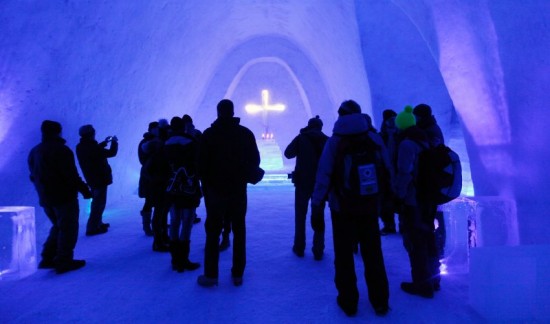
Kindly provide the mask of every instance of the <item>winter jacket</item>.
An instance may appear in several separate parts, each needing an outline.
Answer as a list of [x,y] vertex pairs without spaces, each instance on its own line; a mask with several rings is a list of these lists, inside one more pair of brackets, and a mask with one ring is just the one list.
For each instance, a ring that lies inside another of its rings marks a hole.
[[100,188],[112,184],[112,171],[107,159],[116,156],[118,149],[118,141],[112,141],[109,149],[106,149],[107,143],[106,141],[99,143],[94,139],[82,137],[76,148],[76,152],[79,164],[88,185],[93,188]]
[[227,118],[219,118],[208,128],[204,132],[200,139],[199,154],[199,172],[203,187],[208,187],[220,192],[226,192],[234,190],[246,190],[247,176],[252,170],[256,170],[259,166],[260,162],[260,157],[255,138],[252,132],[247,128],[240,125],[240,118],[234,117]]
[[192,176],[196,194],[191,196],[172,196],[168,195],[169,202],[175,204],[176,207],[185,208],[195,208],[199,206],[201,197],[202,197],[199,179],[197,171],[198,169],[198,143],[189,135],[177,132],[175,132],[165,143],[161,156],[166,164],[164,169],[168,172],[165,176],[168,180],[180,167],[184,167],[188,175]]
[[418,173],[418,156],[423,149],[428,146],[428,141],[424,132],[417,127],[413,126],[408,128],[398,135],[398,145],[396,167],[396,173],[393,185],[395,196],[405,204],[411,206],[417,206],[415,180]]
[[143,148],[143,144],[155,138],[155,135],[150,132],[145,132],[143,136],[143,139],[139,142],[138,147],[138,158],[141,165],[143,166],[146,162],[149,157],[145,152]]
[[326,143],[320,159],[316,176],[315,187],[312,198],[312,205],[319,205],[328,198],[330,208],[336,211],[340,211],[340,202],[331,182],[337,158],[338,145],[341,140],[342,136],[359,134],[367,132],[371,138],[380,148],[385,167],[390,173],[390,166],[386,150],[383,142],[380,136],[374,132],[370,130],[369,125],[363,115],[359,114],[348,115],[340,116],[335,123],[332,136],[328,139]]
[[76,166],[73,152],[65,145],[66,141],[58,136],[52,137],[43,137],[42,142],[34,147],[30,152],[28,158],[28,165],[30,173],[30,179],[33,183],[37,191],[39,198],[39,204],[42,206],[54,206],[70,202],[77,198],[78,192],[80,192],[87,196],[91,195],[88,187],[83,181],[79,175]]
[[140,171],[139,187],[138,194],[140,198],[151,198],[158,202],[163,199],[163,193],[166,187],[166,182],[164,178],[155,175],[157,167],[155,164],[158,161],[153,158],[161,153],[165,142],[158,137],[153,137],[155,138],[143,142],[140,148],[143,152],[143,156],[145,157],[145,161]]
[[313,189],[319,160],[328,137],[319,129],[315,129],[306,127],[300,130],[300,134],[294,138],[284,151],[285,157],[289,159],[296,158],[296,164],[292,180],[295,186]]

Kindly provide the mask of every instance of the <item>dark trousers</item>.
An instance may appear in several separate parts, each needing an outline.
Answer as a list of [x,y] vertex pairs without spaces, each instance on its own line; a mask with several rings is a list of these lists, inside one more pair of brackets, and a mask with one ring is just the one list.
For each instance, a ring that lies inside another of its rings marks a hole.
[[62,262],[73,259],[75,246],[78,238],[79,222],[79,208],[78,199],[72,201],[64,204],[43,206],[45,212],[52,224],[49,234],[44,244],[41,255],[44,260],[52,260],[56,262]]
[[435,218],[438,222],[438,228],[435,229],[435,234],[436,244],[438,251],[438,257],[439,259],[443,259],[445,255],[446,235],[446,230],[444,218],[444,213],[441,211],[436,211],[435,216]]
[[152,213],[153,209],[153,204],[150,197],[145,197],[144,200],[144,204],[142,208],[143,213],[144,212],[147,212]]
[[[295,191],[295,225],[294,244],[293,249],[295,250],[304,251],[306,244],[306,220],[308,209],[308,205],[313,192],[313,188],[308,188],[301,186],[296,186]],[[318,226],[311,226],[314,230],[313,241],[313,248],[314,253],[322,254],[324,250],[324,237],[325,231],[324,214],[322,218],[318,220]]]
[[224,217],[223,224],[222,238],[226,240],[229,240],[229,238],[231,231],[231,218],[228,214],[228,216]]
[[384,228],[387,230],[396,230],[395,215],[395,207],[393,194],[389,193],[383,195],[382,199],[380,217],[383,223]]
[[352,215],[340,213],[331,209],[331,213],[335,259],[335,282],[339,298],[345,303],[356,306],[359,298],[353,252],[354,246],[358,241],[364,266],[364,274],[367,286],[370,304],[375,308],[388,306],[389,296],[389,286],[382,252],[377,213],[365,213],[357,215]]
[[428,204],[420,203],[419,206],[404,206],[402,215],[400,213],[400,227],[403,240],[403,244],[408,254],[411,268],[411,274],[413,283],[419,285],[431,285],[434,283],[439,283],[439,261],[435,238],[434,229],[435,206]]
[[155,242],[158,244],[165,243],[167,244],[169,239],[168,234],[168,225],[167,227],[169,208],[170,204],[163,193],[155,196],[150,196],[150,201],[153,207],[153,211],[152,222],[151,224]]
[[107,196],[107,185],[102,187],[96,187],[91,189],[92,195],[92,199],[91,204],[90,213],[86,227],[87,231],[92,231],[97,230],[98,227],[103,223],[102,218],[103,213],[105,209]]
[[222,192],[209,188],[203,188],[205,205],[207,214],[205,224],[206,238],[204,268],[204,275],[210,278],[218,278],[219,250],[219,239],[225,221],[229,220],[231,224],[233,232],[233,265],[231,271],[233,277],[242,277],[243,275],[246,263],[246,232],[245,219],[247,207],[247,198],[246,185],[242,188],[236,188],[228,192]]

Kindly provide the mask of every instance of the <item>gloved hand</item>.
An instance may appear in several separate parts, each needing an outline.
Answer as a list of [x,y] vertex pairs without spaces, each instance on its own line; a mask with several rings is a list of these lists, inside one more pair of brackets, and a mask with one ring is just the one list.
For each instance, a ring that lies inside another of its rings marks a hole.
[[320,230],[324,230],[325,223],[324,222],[324,204],[322,205],[316,205],[312,204],[311,207],[311,224],[312,228],[316,231]]

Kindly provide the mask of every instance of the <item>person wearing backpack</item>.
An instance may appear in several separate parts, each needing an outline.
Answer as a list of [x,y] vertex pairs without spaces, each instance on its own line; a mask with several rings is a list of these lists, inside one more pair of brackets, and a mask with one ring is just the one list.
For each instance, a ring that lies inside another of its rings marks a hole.
[[319,162],[311,205],[312,215],[322,213],[322,203],[328,198],[333,230],[335,276],[334,280],[338,294],[336,300],[340,308],[349,316],[356,315],[359,297],[354,261],[354,247],[358,241],[365,270],[364,274],[367,285],[369,300],[377,316],[384,316],[389,310],[389,286],[382,252],[378,218],[380,203],[380,190],[389,179],[389,167],[382,140],[375,132],[369,131],[369,125],[366,117],[361,114],[361,108],[353,99],[342,102],[338,110],[338,118],[334,125],[332,136],[327,141]]
[[401,205],[399,217],[400,227],[404,246],[408,254],[411,268],[412,282],[401,282],[401,289],[407,293],[433,299],[434,289],[432,282],[433,269],[431,262],[431,257],[435,248],[434,225],[433,216],[428,211],[430,202],[418,198],[417,192],[418,172],[418,162],[421,152],[428,147],[428,139],[425,133],[417,125],[412,106],[408,106],[396,116],[395,122],[398,132],[398,145],[395,181],[393,185],[398,204]]
[[[318,163],[325,144],[328,138],[322,131],[323,121],[317,116],[308,121],[307,127],[301,129],[300,132],[285,149],[284,154],[287,159],[296,158],[296,163],[294,171],[292,174],[292,181],[295,187],[295,227],[294,242],[292,250],[298,257],[303,257],[306,243],[306,217],[308,210],[308,204],[311,198],[313,192]],[[325,231],[324,214],[324,203],[323,205],[323,213],[316,215],[316,219],[311,218],[311,222],[314,232],[312,251],[315,260],[322,260],[324,249],[324,235]]]
[[171,121],[172,133],[163,146],[162,152],[169,178],[166,193],[165,208],[170,212],[170,225],[169,230],[171,259],[172,269],[180,273],[186,270],[196,270],[201,264],[189,261],[190,247],[190,237],[195,217],[195,210],[198,206],[202,196],[199,179],[197,172],[198,152],[198,144],[190,135],[186,134],[184,121],[179,117],[174,117]]
[[[413,112],[417,122],[417,126],[425,132],[428,138],[429,144],[432,148],[445,143],[443,134],[435,118],[432,114],[432,110],[430,106],[426,104],[420,104],[414,107]],[[428,211],[434,213],[433,217],[437,220],[438,226],[435,230],[435,236],[437,251],[437,256],[432,260],[435,276],[433,280],[434,288],[436,291],[440,290],[440,277],[439,273],[440,261],[438,261],[444,257],[444,251],[446,240],[446,231],[443,211],[436,205],[432,203],[432,208]]]

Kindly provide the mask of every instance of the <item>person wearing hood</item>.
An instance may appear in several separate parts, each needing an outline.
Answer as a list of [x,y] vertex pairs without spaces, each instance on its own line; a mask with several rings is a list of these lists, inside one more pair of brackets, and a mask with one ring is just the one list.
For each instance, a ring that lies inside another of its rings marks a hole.
[[401,289],[407,293],[427,298],[433,298],[434,292],[432,261],[432,256],[435,250],[434,221],[427,211],[430,205],[421,199],[417,199],[416,179],[418,175],[418,161],[420,153],[429,145],[427,136],[417,125],[412,106],[406,106],[404,110],[397,115],[395,122],[398,132],[398,143],[395,181],[393,185],[396,198],[400,206],[399,222],[404,246],[408,254],[410,263],[412,282],[401,282]]
[[254,134],[247,128],[240,124],[240,118],[234,116],[234,107],[233,102],[227,99],[222,99],[217,106],[217,118],[210,127],[206,129],[201,137],[199,148],[199,175],[202,183],[206,212],[205,228],[206,234],[204,265],[204,274],[198,277],[197,281],[200,286],[211,287],[218,284],[219,240],[224,221],[229,220],[232,226],[233,234],[233,262],[231,271],[232,281],[235,286],[242,286],[246,260],[246,232],[245,219],[247,208],[247,183],[250,170],[258,170],[260,163],[260,156]]
[[91,188],[93,194],[89,217],[86,228],[86,235],[91,236],[106,233],[110,224],[103,222],[103,214],[106,204],[108,185],[112,184],[112,171],[107,159],[116,156],[118,149],[118,140],[116,136],[108,136],[105,140],[100,143],[97,142],[95,137],[96,133],[92,125],[85,125],[79,128],[80,141],[76,148],[76,152],[79,164],[85,178],[88,184]]
[[[323,121],[317,116],[308,121],[307,127],[301,129],[300,132],[285,149],[284,154],[287,159],[296,158],[296,163],[294,171],[291,175],[292,181],[295,187],[295,227],[294,242],[292,250],[298,257],[303,257],[306,243],[306,217],[308,210],[308,204],[311,198],[315,182],[315,177],[319,160],[325,144],[328,138],[322,131]],[[314,231],[312,251],[315,260],[322,260],[324,249],[324,234],[325,230],[324,215],[324,202],[323,204],[323,213],[318,215],[316,219],[311,218],[311,223]]]
[[73,151],[65,145],[66,141],[61,136],[62,127],[60,123],[54,121],[46,120],[41,124],[42,141],[31,150],[28,157],[28,165],[30,173],[30,179],[37,191],[40,205],[52,224],[49,234],[44,244],[41,254],[42,259],[37,268],[44,269],[54,268],[58,274],[82,268],[86,264],[85,260],[74,260],[74,249],[77,243],[79,226],[79,211],[78,192],[82,194],[85,199],[89,199],[93,196],[89,188],[79,175],[76,166]]
[[[337,181],[344,174],[347,159],[346,148],[352,143],[356,143],[356,147],[369,156],[376,156],[375,166],[377,175],[379,170],[383,170],[378,178],[382,182],[389,182],[389,164],[382,140],[372,129],[367,118],[361,112],[361,108],[353,99],[342,102],[338,110],[338,118],[334,126],[332,136],[327,140],[319,162],[311,205],[313,215],[322,207],[322,203],[328,198],[331,215],[334,247],[335,283],[338,292],[337,299],[337,305],[349,316],[356,315],[359,297],[354,261],[354,247],[359,243],[361,255],[365,269],[364,273],[368,291],[369,300],[377,316],[384,316],[389,310],[389,286],[382,251],[378,220],[380,197],[379,192],[373,190],[371,195],[357,197],[343,194],[341,188],[341,181]],[[386,181],[382,181],[385,174],[387,176]]]

